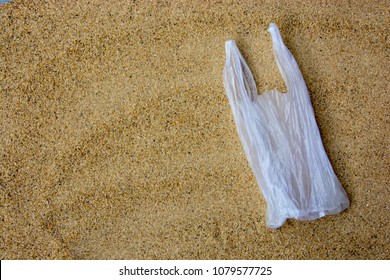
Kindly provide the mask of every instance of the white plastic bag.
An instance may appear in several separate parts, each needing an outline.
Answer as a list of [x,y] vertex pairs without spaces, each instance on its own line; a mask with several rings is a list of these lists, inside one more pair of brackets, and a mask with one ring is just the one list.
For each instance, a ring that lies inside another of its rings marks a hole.
[[335,175],[323,146],[306,85],[295,59],[284,44],[276,25],[271,23],[269,30],[272,37],[275,58],[279,69],[287,87],[287,93],[282,94],[276,90],[268,91],[259,96],[251,72],[233,40],[226,41],[226,62],[224,70],[224,82],[226,93],[232,109],[237,128],[244,150],[267,204],[266,224],[271,228],[275,229],[283,225],[287,218],[293,218],[303,220],[313,220],[329,214],[336,214],[348,208],[349,202],[347,195]]

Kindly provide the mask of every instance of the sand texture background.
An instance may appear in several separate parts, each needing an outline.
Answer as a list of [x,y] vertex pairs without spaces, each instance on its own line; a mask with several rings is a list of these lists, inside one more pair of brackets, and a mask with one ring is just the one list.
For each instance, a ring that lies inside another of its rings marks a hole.
[[[71,1],[16,1],[0,5],[0,234],[0,259],[389,259],[390,253],[389,200],[389,1]],[[286,91],[274,60],[271,41],[267,29],[271,21],[277,24],[286,43],[300,66],[308,87],[325,148],[336,173],[351,201],[350,208],[340,214],[309,222],[290,220],[277,231],[265,227],[265,203],[242,149],[223,86],[222,71],[225,60],[224,40],[235,39],[253,72],[260,93],[273,88]]]

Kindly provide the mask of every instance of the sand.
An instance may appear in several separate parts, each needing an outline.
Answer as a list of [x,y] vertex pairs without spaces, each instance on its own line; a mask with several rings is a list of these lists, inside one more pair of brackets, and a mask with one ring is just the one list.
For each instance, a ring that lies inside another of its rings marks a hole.
[[[107,1],[15,1],[0,5],[0,161],[0,259],[388,259],[390,243],[389,210],[389,94],[388,70],[389,60],[389,1],[208,1]],[[236,41],[253,72],[260,93],[270,89],[286,90],[274,61],[271,41],[267,29],[270,21],[277,24],[286,43],[300,66],[308,87],[325,148],[335,171],[351,201],[351,207],[340,214],[309,222],[290,220],[279,230],[271,230],[265,226],[265,203],[242,149],[223,86],[222,73],[225,58],[224,42],[230,38]]]

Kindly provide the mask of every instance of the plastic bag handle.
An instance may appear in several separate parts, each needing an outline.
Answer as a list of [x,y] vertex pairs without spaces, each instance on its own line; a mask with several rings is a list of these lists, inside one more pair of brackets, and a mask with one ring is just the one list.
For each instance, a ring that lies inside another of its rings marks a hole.
[[[298,65],[295,59],[291,53],[285,45],[279,31],[278,27],[272,22],[268,30],[272,37],[274,54],[277,65],[284,81],[286,85],[288,93],[292,90],[292,87],[296,87],[298,83],[301,86],[306,87],[305,82],[302,75]],[[296,82],[299,80],[299,83]]]
[[[225,81],[228,80],[232,82],[232,91],[236,93],[241,91],[240,89],[245,89],[245,95],[237,94],[234,95],[235,100],[242,98],[249,97],[253,102],[258,94],[256,85],[252,74],[245,60],[239,50],[234,40],[228,40],[225,44],[226,55],[225,74]],[[227,77],[228,74],[232,77]],[[234,84],[235,81],[239,84]]]

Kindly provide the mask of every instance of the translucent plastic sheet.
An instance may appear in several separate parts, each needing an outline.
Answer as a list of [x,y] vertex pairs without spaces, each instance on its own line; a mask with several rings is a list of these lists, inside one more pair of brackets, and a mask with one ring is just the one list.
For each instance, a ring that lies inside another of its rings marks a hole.
[[271,24],[268,30],[272,37],[275,58],[279,69],[287,87],[287,93],[282,94],[276,90],[268,91],[259,95],[251,72],[233,40],[226,41],[226,62],[224,70],[224,82],[226,93],[230,103],[240,139],[248,160],[267,203],[266,224],[270,227],[275,229],[283,225],[287,218],[293,218],[301,220],[313,220],[329,214],[336,214],[348,208],[349,202],[347,195],[335,175],[323,146],[306,85],[295,59],[284,44],[276,24]]

